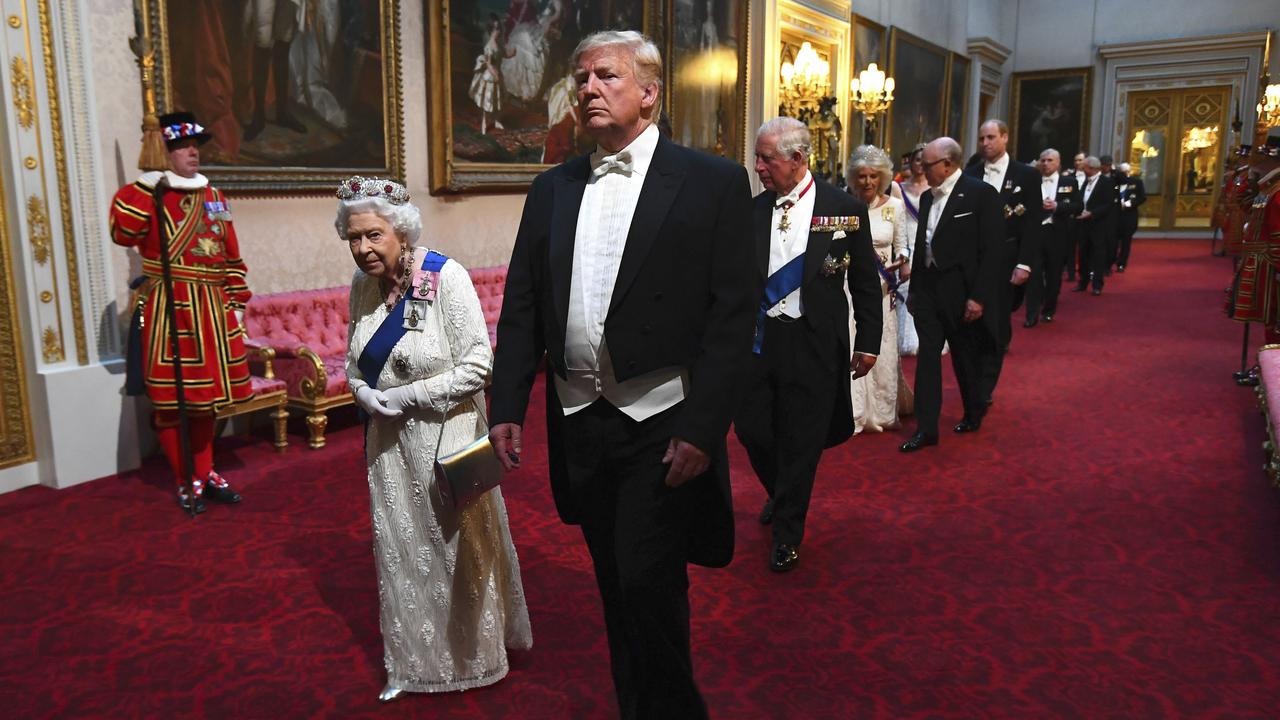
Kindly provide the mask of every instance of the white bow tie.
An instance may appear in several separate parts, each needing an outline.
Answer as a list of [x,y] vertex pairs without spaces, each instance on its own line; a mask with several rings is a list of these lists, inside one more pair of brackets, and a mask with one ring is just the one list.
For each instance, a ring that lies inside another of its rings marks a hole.
[[775,207],[781,207],[788,208],[793,206],[799,202],[799,194],[794,191],[786,196],[782,196],[776,199],[775,203]]
[[998,166],[993,164],[987,164],[985,167],[986,174],[991,175],[997,174],[1000,170]]
[[945,191],[940,187],[935,188],[931,188],[930,192],[935,200],[940,199],[944,195]]
[[631,153],[625,150],[614,155],[604,156],[593,169],[593,175],[599,177],[616,170],[624,175],[630,176],[633,170],[633,163]]

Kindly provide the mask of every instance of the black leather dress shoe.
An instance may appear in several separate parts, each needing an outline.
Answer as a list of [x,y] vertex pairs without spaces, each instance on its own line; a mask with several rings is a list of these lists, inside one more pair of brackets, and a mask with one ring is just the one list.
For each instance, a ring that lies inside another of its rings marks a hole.
[[797,547],[782,543],[778,543],[773,548],[770,563],[770,569],[775,572],[785,572],[791,570],[798,564],[799,558]]
[[1100,296],[1102,293],[1102,289],[1098,288],[1096,288],[1091,291],[1092,296]]
[[973,421],[965,418],[955,425],[953,429],[955,433],[960,434],[976,432],[981,428],[981,421]]
[[938,444],[938,437],[930,437],[920,432],[916,432],[906,441],[899,448],[901,452],[913,452],[929,446],[934,446]]
[[1087,289],[1087,285],[1077,285],[1072,288],[1072,292],[1083,292]]
[[[177,498],[177,502],[184,512],[192,512],[191,501],[185,494],[180,493]],[[196,497],[194,500],[194,513],[199,514],[204,513],[207,508],[202,498]]]
[[1046,323],[1052,323],[1055,316],[1051,313],[1047,313],[1042,316],[1043,321]]
[[1023,327],[1026,328],[1031,328],[1035,327],[1038,323],[1038,318],[1032,317],[1024,320]]
[[203,495],[206,499],[220,503],[231,504],[240,503],[242,499],[241,495],[232,490],[229,486],[222,487],[209,483],[204,486]]
[[758,517],[759,523],[763,525],[769,525],[773,518],[774,506],[774,502],[771,497],[764,505]]
[[1120,273],[1124,273],[1127,266],[1123,265],[1118,265],[1116,269],[1116,271]]

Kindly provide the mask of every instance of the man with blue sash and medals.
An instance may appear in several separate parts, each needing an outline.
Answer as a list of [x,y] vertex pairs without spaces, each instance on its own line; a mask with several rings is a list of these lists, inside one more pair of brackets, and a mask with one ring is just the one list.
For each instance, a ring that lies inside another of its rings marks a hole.
[[[741,406],[735,417],[735,430],[768,497],[759,521],[772,525],[773,537],[770,566],[777,573],[796,567],[818,463],[824,449],[848,440],[855,430],[849,382],[869,372],[879,351],[883,321],[881,290],[866,204],[809,173],[810,133],[799,120],[782,117],[764,123],[757,135],[754,166],[766,190],[755,198],[754,222],[757,265],[766,289],[758,310],[753,353]],[[846,280],[852,297],[857,331],[851,358]]]

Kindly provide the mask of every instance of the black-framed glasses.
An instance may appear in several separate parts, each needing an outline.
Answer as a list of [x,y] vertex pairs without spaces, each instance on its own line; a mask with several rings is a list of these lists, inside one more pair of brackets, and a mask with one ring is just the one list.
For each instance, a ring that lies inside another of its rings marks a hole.
[[927,170],[933,166],[947,160],[948,159],[944,157],[931,162],[928,162],[921,159],[920,162],[923,168]]

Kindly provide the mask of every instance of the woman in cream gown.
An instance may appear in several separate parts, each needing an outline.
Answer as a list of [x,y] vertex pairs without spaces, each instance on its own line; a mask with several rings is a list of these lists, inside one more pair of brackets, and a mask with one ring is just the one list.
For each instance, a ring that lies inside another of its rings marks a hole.
[[[909,276],[905,211],[902,201],[885,194],[892,177],[892,163],[886,154],[873,146],[865,145],[857,148],[849,159],[845,176],[852,194],[867,204],[873,245],[880,262],[881,285],[883,296],[883,326],[879,355],[874,366],[868,374],[853,381],[851,387],[855,432],[878,432],[899,427],[899,411],[900,393],[910,394],[903,381],[898,346],[898,324],[895,315],[903,304],[886,278],[891,278],[896,286],[899,273]],[[851,335],[856,335],[856,327],[850,314]]]
[[[405,692],[437,692],[475,688],[497,682],[508,673],[507,648],[531,648],[531,632],[518,562],[500,489],[494,488],[458,511],[443,503],[432,470],[437,454],[459,450],[487,430],[483,394],[493,358],[483,314],[467,270],[450,259],[440,268],[435,299],[427,306],[420,330],[405,330],[376,378],[364,377],[358,363],[368,343],[423,263],[427,250],[413,247],[421,231],[421,215],[402,186],[388,181],[353,178],[342,185],[336,227],[348,241],[357,266],[351,288],[347,376],[358,405],[368,416],[365,447],[387,685],[380,699],[393,700]],[[442,413],[447,415],[441,437]]]
[[[921,197],[929,188],[922,163],[923,143],[913,149],[908,161],[909,179],[905,182],[895,182],[891,187],[892,196],[902,201],[905,212],[904,216],[908,259],[913,252],[918,224],[918,212]],[[912,316],[904,304],[898,310],[899,351],[903,355],[915,355],[918,349],[919,341]],[[909,291],[909,281],[904,281],[899,289],[904,298]]]

